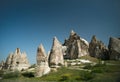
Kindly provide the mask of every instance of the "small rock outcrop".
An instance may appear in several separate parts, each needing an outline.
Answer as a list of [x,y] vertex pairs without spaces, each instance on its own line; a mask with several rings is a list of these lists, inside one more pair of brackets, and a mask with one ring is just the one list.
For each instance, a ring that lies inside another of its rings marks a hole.
[[66,39],[63,45],[64,46],[66,46],[66,49],[64,57],[66,59],[76,59],[82,56],[89,55],[88,49],[89,47],[89,43],[84,39],[79,36],[72,30],[70,34],[69,39]]
[[35,75],[36,77],[40,77],[44,75],[49,73],[50,71],[49,64],[48,66],[48,61],[45,50],[42,44],[38,47],[37,52],[37,58],[36,56],[37,61],[36,74]]
[[25,52],[23,53],[21,53],[19,48],[18,47],[14,53],[10,53],[6,60],[4,69],[14,70],[12,71],[16,70],[20,70],[19,71],[27,69],[31,66],[30,65],[28,61],[27,56]]
[[102,41],[97,40],[96,36],[94,35],[91,40],[90,44],[89,45],[89,50],[90,56],[95,57],[101,59],[105,59],[103,60],[109,59],[108,50],[106,46],[104,45]]
[[0,70],[2,70],[4,68],[5,64],[6,63],[2,60],[0,63]]
[[120,38],[116,38],[110,37],[109,44],[108,46],[109,50],[110,59],[120,60]]
[[49,66],[52,67],[57,67],[63,65],[64,65],[64,60],[63,56],[62,45],[55,36],[53,39],[53,43],[52,48],[50,52],[49,59]]

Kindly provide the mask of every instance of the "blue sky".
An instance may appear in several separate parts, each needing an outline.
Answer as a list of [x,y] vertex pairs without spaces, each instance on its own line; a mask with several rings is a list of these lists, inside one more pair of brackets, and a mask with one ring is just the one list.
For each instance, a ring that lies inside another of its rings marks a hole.
[[84,38],[89,42],[90,42],[92,35],[96,35],[98,39],[102,40],[107,46],[108,44],[110,35],[111,36],[116,37],[120,37],[120,0],[0,0],[0,62],[2,59],[6,59],[6,58],[10,52],[14,52],[16,48],[20,48],[22,52],[26,52],[28,56],[30,63],[35,63],[36,61],[36,54],[37,48],[41,43],[43,44],[46,51],[46,53],[50,50],[52,45],[53,37],[56,36],[62,44],[64,41],[64,39],[69,37],[69,34],[72,29],[83,38]]

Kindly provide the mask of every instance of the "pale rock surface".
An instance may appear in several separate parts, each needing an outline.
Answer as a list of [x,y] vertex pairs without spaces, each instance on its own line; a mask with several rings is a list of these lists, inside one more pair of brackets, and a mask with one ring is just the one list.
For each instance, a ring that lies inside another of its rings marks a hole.
[[60,43],[56,37],[53,38],[53,43],[52,48],[50,52],[49,59],[49,63],[50,67],[57,67],[63,65],[64,65],[63,52],[62,48],[63,48],[61,43]]
[[19,48],[17,48],[14,53],[10,53],[6,60],[5,64],[5,68],[3,69],[7,69],[15,71],[13,70],[19,70],[19,71],[27,69],[31,66],[30,65],[28,61],[27,56],[25,52],[23,53],[21,53]]
[[49,73],[50,71],[50,69],[48,63],[48,58],[47,58],[45,50],[42,44],[38,47],[37,54],[37,58],[36,56],[37,62],[36,72],[35,75],[36,77],[40,77],[44,75]]
[[91,61],[83,59],[78,60],[83,63],[93,63]]

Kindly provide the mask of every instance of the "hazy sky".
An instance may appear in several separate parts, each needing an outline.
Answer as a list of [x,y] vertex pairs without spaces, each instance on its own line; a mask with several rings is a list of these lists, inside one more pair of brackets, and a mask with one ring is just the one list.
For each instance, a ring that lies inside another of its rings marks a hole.
[[109,39],[110,36],[116,37],[120,37],[120,0],[0,0],[0,61],[6,58],[10,52],[14,52],[17,47],[21,49],[22,52],[26,52],[28,56],[30,63],[35,63],[36,61],[36,54],[37,48],[41,43],[43,44],[46,51],[46,53],[50,50],[52,45],[53,37],[56,36],[61,43],[63,43],[65,38],[69,38],[69,34],[72,29],[83,38],[90,42],[92,35],[96,35],[98,39],[102,40],[107,46]]

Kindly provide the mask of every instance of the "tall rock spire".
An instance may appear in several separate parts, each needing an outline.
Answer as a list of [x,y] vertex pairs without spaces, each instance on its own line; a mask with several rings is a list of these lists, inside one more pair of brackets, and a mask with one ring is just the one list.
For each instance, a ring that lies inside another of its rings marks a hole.
[[15,54],[20,55],[21,53],[20,49],[18,48],[16,48],[15,53]]
[[70,35],[73,36],[75,34],[77,34],[72,30],[71,29]]
[[44,75],[49,73],[50,71],[50,69],[48,65],[48,58],[47,58],[45,50],[42,44],[38,47],[37,51],[37,55],[36,60],[37,58],[37,64],[35,76],[38,77],[40,77]]
[[37,55],[36,60],[37,58],[37,64],[39,64],[46,59],[46,53],[44,48],[42,44],[38,47],[37,51]]
[[53,38],[53,42],[52,49],[55,50],[56,48],[60,48],[62,46],[60,42],[58,40],[56,36]]
[[97,39],[95,35],[93,35],[91,41],[91,42],[96,43],[97,41]]
[[49,57],[49,64],[51,67],[53,66],[57,67],[55,66],[63,65],[64,61],[63,57],[62,46],[56,37],[53,38],[53,43],[51,51]]

